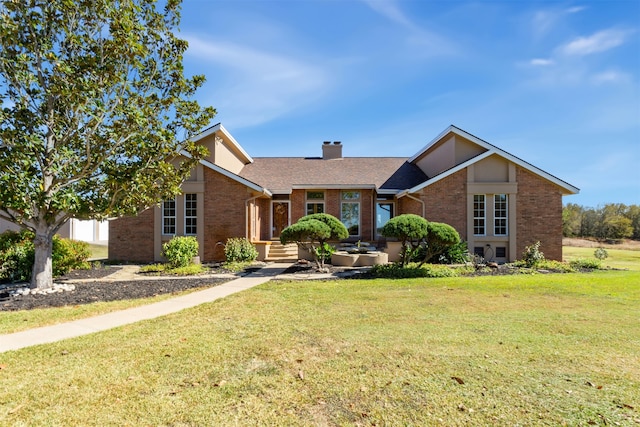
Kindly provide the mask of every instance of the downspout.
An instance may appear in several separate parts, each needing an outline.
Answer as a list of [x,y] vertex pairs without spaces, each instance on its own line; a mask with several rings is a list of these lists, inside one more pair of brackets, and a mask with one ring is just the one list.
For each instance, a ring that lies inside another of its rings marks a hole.
[[400,198],[405,196],[420,203],[422,207],[422,217],[425,218],[425,216],[426,210],[424,201],[420,199],[410,195],[407,191],[404,192],[399,194],[397,198],[399,199]]

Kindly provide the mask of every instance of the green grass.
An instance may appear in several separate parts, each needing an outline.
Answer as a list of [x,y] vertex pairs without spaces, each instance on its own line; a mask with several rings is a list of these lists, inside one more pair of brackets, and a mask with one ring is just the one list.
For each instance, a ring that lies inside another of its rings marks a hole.
[[181,295],[199,290],[199,287],[181,292],[170,294],[161,294],[153,297],[130,300],[126,300],[103,302],[98,302],[90,304],[16,311],[4,311],[0,312],[0,334],[8,334],[38,327],[46,326],[90,317],[121,310],[153,303]]
[[[618,269],[627,269],[636,271],[640,271],[640,251],[634,250],[607,249],[608,256],[602,263],[602,265]],[[563,258],[565,262],[581,258],[594,258],[594,254],[595,248],[588,248],[563,246]]]
[[89,248],[91,252],[91,257],[89,258],[98,260],[107,259],[108,257],[108,246],[106,245],[94,244],[89,244]]
[[640,272],[601,271],[593,273],[393,280],[274,282],[183,312],[76,339],[0,354],[0,425],[438,425],[459,426],[518,425],[633,425],[640,416]]

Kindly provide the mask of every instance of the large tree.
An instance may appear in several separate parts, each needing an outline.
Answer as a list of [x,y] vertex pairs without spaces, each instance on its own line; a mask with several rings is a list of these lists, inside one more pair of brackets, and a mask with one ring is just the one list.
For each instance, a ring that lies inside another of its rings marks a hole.
[[[189,141],[190,136],[209,123],[216,111],[211,107],[202,108],[192,97],[205,80],[202,76],[186,77],[183,72],[183,56],[188,44],[174,35],[180,20],[180,0],[166,0],[164,10],[158,10],[155,0],[0,0],[0,196],[0,216],[34,232],[35,258],[31,282],[33,287],[47,288],[52,285],[51,249],[53,236],[69,218],[100,219],[135,213],[179,192],[179,187],[195,161],[204,155],[204,149]],[[189,155],[179,156],[184,149]]]

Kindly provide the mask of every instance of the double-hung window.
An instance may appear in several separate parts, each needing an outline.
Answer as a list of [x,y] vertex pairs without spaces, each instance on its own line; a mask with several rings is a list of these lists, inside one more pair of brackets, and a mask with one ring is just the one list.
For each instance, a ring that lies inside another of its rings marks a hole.
[[481,236],[486,234],[485,223],[486,219],[485,198],[485,194],[478,194],[474,196],[473,212],[474,218],[474,235]]
[[184,206],[185,224],[184,222],[185,230],[185,235],[197,235],[197,194],[188,193],[184,195]]
[[341,199],[341,220],[349,232],[350,236],[360,236],[360,191],[343,191]]
[[176,202],[175,198],[173,199],[163,201],[162,206],[162,225],[163,223],[162,234],[165,235],[176,235]]
[[506,194],[494,194],[494,235],[499,236],[506,236],[508,233],[508,198]]

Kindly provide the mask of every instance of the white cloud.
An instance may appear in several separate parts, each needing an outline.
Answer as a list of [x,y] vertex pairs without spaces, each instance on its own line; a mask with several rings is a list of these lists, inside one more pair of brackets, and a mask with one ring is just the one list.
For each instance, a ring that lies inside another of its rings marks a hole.
[[582,56],[605,51],[617,47],[624,43],[631,32],[620,30],[611,29],[600,31],[590,36],[577,38],[559,48],[559,52],[566,55],[573,55]]
[[540,10],[534,13],[531,23],[535,37],[539,38],[545,35],[551,31],[561,19],[563,19],[566,15],[578,13],[585,9],[585,7],[579,6],[563,9],[554,9]]
[[610,70],[599,73],[592,76],[592,82],[597,84],[626,82],[631,78],[625,73],[613,70]]
[[214,101],[219,112],[242,122],[234,122],[235,127],[250,126],[270,121],[298,108],[326,93],[330,84],[327,74],[323,69],[299,59],[294,59],[274,53],[262,51],[238,44],[206,41],[194,36],[186,36],[190,46],[186,54],[201,62],[217,64],[216,70],[220,73],[216,76],[216,95]]
[[550,59],[540,58],[534,58],[529,61],[529,64],[533,66],[546,66],[553,65],[554,61]]
[[417,29],[415,25],[404,14],[398,7],[395,1],[391,0],[361,0],[376,12],[394,22],[413,30]]
[[424,55],[430,56],[437,55],[449,55],[454,54],[459,50],[451,41],[436,33],[422,28],[409,18],[399,7],[395,0],[361,0],[374,11],[392,22],[398,24],[408,30],[410,34],[406,40],[409,44],[418,48],[421,56]]

